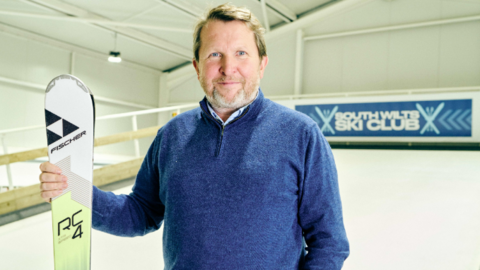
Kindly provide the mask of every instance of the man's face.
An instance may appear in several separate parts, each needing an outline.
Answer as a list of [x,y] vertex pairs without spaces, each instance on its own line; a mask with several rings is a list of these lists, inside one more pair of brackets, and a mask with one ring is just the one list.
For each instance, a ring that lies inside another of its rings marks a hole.
[[193,61],[194,66],[196,70],[198,78],[208,100],[214,108],[225,108],[236,109],[244,106],[253,100],[256,96],[260,81],[263,76],[264,70],[268,62],[268,57],[264,56],[261,61],[255,41],[254,33],[242,21],[232,21],[226,22],[217,20],[208,22],[201,32],[201,46],[199,52],[199,62]]

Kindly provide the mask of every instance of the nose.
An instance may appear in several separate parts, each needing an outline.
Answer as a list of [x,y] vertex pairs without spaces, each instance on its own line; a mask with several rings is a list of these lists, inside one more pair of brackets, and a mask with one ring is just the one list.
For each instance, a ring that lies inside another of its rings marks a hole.
[[237,62],[235,58],[231,56],[224,56],[222,59],[221,63],[220,72],[225,76],[229,76],[234,75],[237,71]]

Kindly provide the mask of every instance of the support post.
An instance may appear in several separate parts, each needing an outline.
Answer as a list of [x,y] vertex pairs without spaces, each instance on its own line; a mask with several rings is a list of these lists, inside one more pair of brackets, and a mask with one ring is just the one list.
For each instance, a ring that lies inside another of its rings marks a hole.
[[[11,172],[10,164],[6,164],[7,175],[8,179],[9,190],[13,190],[13,183],[12,179]],[[7,147],[4,140],[4,134],[0,134],[0,139],[2,143],[4,155],[8,154]]]
[[270,32],[270,27],[267,15],[267,9],[265,0],[261,0],[262,15],[263,15],[265,27],[267,33]]
[[301,95],[302,93],[302,81],[303,65],[304,43],[304,33],[302,29],[298,29],[296,33],[296,49],[295,68],[294,89],[294,95]]
[[[137,158],[140,157],[139,141],[138,139],[134,139],[135,155]],[[137,122],[137,118],[135,114],[133,117],[132,115],[132,123],[133,131],[137,131],[138,129]]]
[[69,73],[70,75],[74,75],[75,59],[75,52],[71,52],[70,63],[70,68]]
[[[170,73],[162,73],[159,77],[159,93],[158,106],[159,108],[168,106],[169,99],[168,78],[168,74]],[[171,112],[161,112],[159,113],[158,114],[158,120],[157,124],[159,125],[163,125],[167,123],[171,118]]]

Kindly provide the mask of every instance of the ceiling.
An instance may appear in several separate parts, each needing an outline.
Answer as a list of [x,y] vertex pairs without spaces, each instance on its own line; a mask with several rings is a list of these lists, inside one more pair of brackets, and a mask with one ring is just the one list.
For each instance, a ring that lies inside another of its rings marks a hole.
[[[71,45],[99,54],[105,54],[105,59],[110,51],[114,50],[120,51],[124,61],[134,63],[161,71],[171,71],[188,63],[192,57],[192,38],[193,28],[199,17],[209,8],[225,3],[225,0],[210,0],[206,1],[190,0],[138,0],[134,1],[120,0],[67,0],[63,1],[55,0],[0,0],[0,25],[26,31],[60,43]],[[264,25],[267,20],[271,30],[283,27],[302,17],[338,1],[339,0],[304,0],[300,1],[282,0],[265,0],[266,6],[266,21],[263,12],[261,0],[232,0],[233,5],[248,7]]]

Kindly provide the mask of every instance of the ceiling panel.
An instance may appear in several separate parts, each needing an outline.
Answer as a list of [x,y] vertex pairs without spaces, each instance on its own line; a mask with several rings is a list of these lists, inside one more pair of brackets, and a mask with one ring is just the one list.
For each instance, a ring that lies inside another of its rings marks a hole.
[[180,47],[190,50],[193,48],[193,34],[189,33],[168,32],[168,33],[155,30],[147,30],[149,29],[141,31],[151,35],[168,41],[177,44],[179,48]]
[[[106,57],[110,51],[114,49],[114,32],[88,23],[62,21],[43,19],[15,16],[0,15],[0,22],[9,25],[78,46],[98,52],[105,53]],[[117,50],[120,50],[124,59],[157,69],[164,70],[185,62],[185,61],[153,46],[118,35]],[[0,4],[6,3],[10,4],[9,9],[24,12],[52,15],[59,15],[59,13],[48,9],[15,1],[9,1],[1,0]]]
[[[2,10],[6,10],[20,12],[27,12],[43,14],[57,14],[56,12],[50,11],[46,9],[41,9],[36,6],[29,4],[24,3],[26,2],[7,0],[0,0],[0,6]],[[7,16],[2,14],[1,16]]]
[[[68,22],[63,21],[59,23],[58,21],[19,17],[0,17],[0,22],[23,29],[27,29],[32,32],[58,40],[105,54],[106,59],[109,51],[114,50],[115,41],[113,32],[84,23]],[[123,59],[127,60],[157,69],[164,70],[180,64],[185,61],[162,50],[146,44],[118,35],[117,46],[117,50],[121,51]]]
[[193,29],[196,21],[192,18],[184,14],[177,11],[170,7],[161,5],[163,6],[136,18],[129,20],[130,23],[153,25],[157,25],[187,29],[191,30],[192,33],[178,32],[147,29],[138,29],[151,35],[176,44],[181,47],[192,49],[192,40]]
[[152,0],[137,0],[133,1],[119,0],[100,0],[102,1],[94,0],[64,0],[63,2],[88,10],[96,14],[103,16],[112,20],[121,21],[126,18],[141,11],[153,6],[156,2]]
[[[61,2],[83,9],[89,12],[114,21],[126,21],[130,23],[191,29],[192,31],[197,19],[161,0],[138,0],[134,1],[120,0],[65,0]],[[41,35],[105,54],[114,49],[114,30],[107,29],[102,26],[88,23],[32,18],[0,14],[0,22]],[[149,67],[162,70],[170,69],[187,61],[185,58],[181,58],[140,40],[135,40],[135,33],[130,38],[118,33],[117,48],[122,54],[122,58]],[[191,51],[193,43],[192,33],[176,32],[170,31],[135,28],[135,31],[142,32],[157,38],[172,43],[181,48]],[[7,10],[60,16],[65,15],[50,8],[38,5],[28,0],[0,0],[0,9]],[[206,1],[190,0],[175,0],[174,3],[182,7],[189,12],[200,16],[208,9],[224,3],[226,0],[210,0]],[[304,12],[320,5],[329,0],[307,0],[297,1],[275,0],[283,4],[297,14]],[[264,21],[261,4],[258,0],[233,0],[232,3],[238,6],[247,6],[264,25]],[[270,27],[284,22],[273,10],[267,9],[267,14]]]
[[99,52],[108,51],[113,44],[112,32],[83,23],[63,21],[49,20],[33,18],[6,16],[0,16],[0,22],[19,28],[58,40],[60,40],[72,44]]
[[[248,8],[260,21],[264,25],[262,10],[260,1],[255,0],[237,0],[233,1],[228,1],[237,6],[244,6]],[[217,6],[225,3],[225,0],[212,0],[208,1],[188,0],[183,0],[193,6],[202,10],[206,10]],[[273,12],[267,8],[267,14],[269,21],[269,25],[274,25],[279,23],[283,21]]]
[[196,22],[194,18],[190,17],[170,6],[161,4],[159,7],[149,12],[127,21],[133,23],[137,23],[153,25],[159,25],[169,27],[175,27],[188,29],[192,29]]
[[[137,63],[141,63],[146,66],[161,70],[165,70],[179,65],[187,61],[179,58],[164,51],[149,45],[144,44],[126,37],[119,35],[117,42],[117,50],[121,52],[122,59],[123,58]],[[108,51],[114,49],[111,46]]]
[[283,4],[291,10],[296,14],[298,15],[307,12],[316,8],[329,2],[340,1],[338,0],[304,0],[300,1],[282,0],[276,0]]
[[128,20],[128,22],[133,22],[146,24],[157,25],[172,27],[184,28],[191,29],[197,20],[179,11],[175,8],[169,5],[164,3],[155,5],[156,8],[152,9],[145,9],[149,12],[147,12]]

